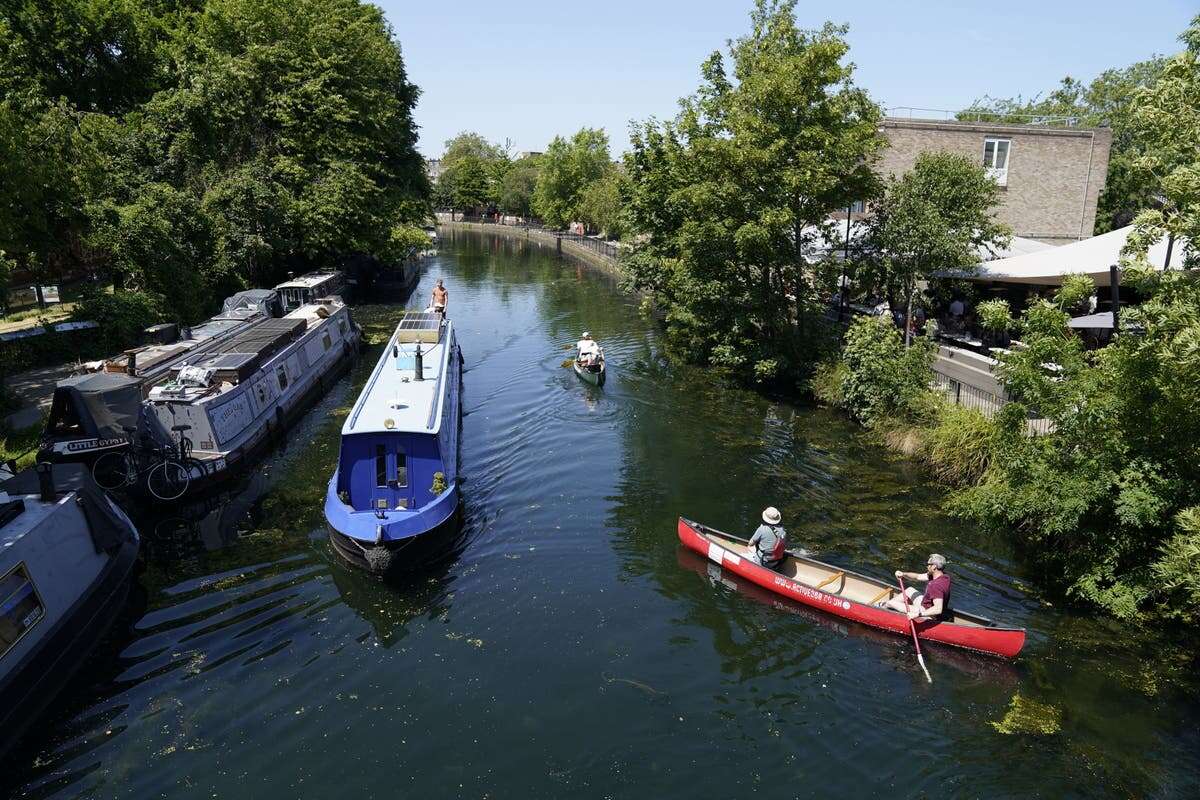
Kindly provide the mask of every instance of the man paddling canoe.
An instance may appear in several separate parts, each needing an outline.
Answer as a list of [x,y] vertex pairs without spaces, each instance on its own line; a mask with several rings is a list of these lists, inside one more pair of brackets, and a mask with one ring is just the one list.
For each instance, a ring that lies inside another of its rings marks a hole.
[[759,526],[749,541],[747,552],[748,558],[755,563],[776,571],[786,556],[786,532],[781,525],[781,514],[775,507],[767,507],[762,514],[763,524]]
[[[949,609],[951,585],[950,577],[945,573],[946,560],[944,556],[935,553],[930,555],[927,561],[927,572],[923,573],[896,571],[895,575],[897,579],[928,582],[924,593],[919,593],[912,587],[905,587],[905,593],[908,597],[907,613],[910,619],[929,618],[942,618]],[[881,605],[897,611],[906,611],[905,599],[898,594]]]

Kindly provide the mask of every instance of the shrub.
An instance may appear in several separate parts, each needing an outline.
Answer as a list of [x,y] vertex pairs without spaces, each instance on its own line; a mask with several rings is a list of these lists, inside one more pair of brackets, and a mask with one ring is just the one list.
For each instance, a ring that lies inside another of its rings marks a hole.
[[833,362],[823,362],[816,367],[813,375],[809,382],[809,389],[813,396],[820,402],[831,406],[840,407],[844,406],[844,395],[842,389],[842,385],[848,374],[848,369],[843,361],[838,360]]
[[926,419],[930,410],[929,397],[930,370],[934,352],[934,345],[926,338],[918,338],[909,348],[905,348],[899,333],[894,326],[882,318],[864,317],[854,321],[847,332],[842,358],[846,373],[840,383],[843,405],[852,416],[867,425],[874,425],[889,417],[894,417],[907,421]]
[[110,294],[102,292],[91,292],[83,297],[73,312],[74,319],[95,321],[99,326],[97,339],[109,353],[129,346],[137,341],[143,329],[164,319],[162,299],[149,293],[130,291],[116,291]]
[[1170,618],[1193,624],[1200,622],[1200,506],[1192,506],[1178,513],[1175,518],[1177,532],[1160,547],[1158,559],[1150,567],[1160,594],[1161,613]]
[[1090,310],[1090,301],[1095,291],[1095,283],[1090,276],[1082,274],[1072,274],[1064,277],[1062,284],[1055,294],[1054,301],[1059,309],[1073,316],[1083,314]]
[[983,477],[990,462],[992,449],[996,442],[996,425],[978,410],[946,405],[938,416],[936,424],[931,428],[926,439],[925,457],[933,471],[942,482],[957,486],[971,485],[979,482]]
[[978,303],[977,312],[980,324],[984,329],[997,333],[1004,333],[1015,327],[1008,302],[1001,299],[994,299]]

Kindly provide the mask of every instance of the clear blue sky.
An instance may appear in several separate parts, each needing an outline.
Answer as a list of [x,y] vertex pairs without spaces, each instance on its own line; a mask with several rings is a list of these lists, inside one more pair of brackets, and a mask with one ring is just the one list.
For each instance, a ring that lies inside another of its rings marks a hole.
[[[379,0],[401,43],[410,77],[424,91],[416,113],[421,130],[420,151],[429,158],[441,155],[444,141],[462,130],[474,130],[494,141],[512,140],[514,151],[543,150],[554,134],[569,134],[585,125],[608,130],[614,156],[628,147],[628,120],[673,116],[678,98],[695,91],[701,61],[729,38],[746,33],[751,0],[596,0],[589,2],[535,0],[510,2]],[[1133,2],[1066,0],[861,0],[842,4],[799,2],[797,12],[802,27],[818,27],[826,20],[849,23],[850,58],[857,66],[856,79],[880,104],[957,110],[983,95],[1028,97],[1053,88],[1065,74],[1088,80],[1109,67],[1123,66],[1156,54],[1181,50],[1177,37],[1200,7],[1196,0],[1140,0]]]

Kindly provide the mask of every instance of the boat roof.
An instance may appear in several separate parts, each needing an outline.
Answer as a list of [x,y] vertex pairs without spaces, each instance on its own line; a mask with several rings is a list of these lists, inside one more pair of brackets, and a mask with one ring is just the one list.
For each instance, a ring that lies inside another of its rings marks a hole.
[[322,271],[308,273],[277,285],[275,289],[313,288],[330,280],[341,276],[341,271]]
[[[367,433],[414,433],[435,434],[440,430],[443,381],[447,373],[453,340],[452,322],[439,320],[439,315],[408,311],[398,325],[342,429],[343,436]],[[415,380],[415,353],[419,346],[423,362],[423,380]]]

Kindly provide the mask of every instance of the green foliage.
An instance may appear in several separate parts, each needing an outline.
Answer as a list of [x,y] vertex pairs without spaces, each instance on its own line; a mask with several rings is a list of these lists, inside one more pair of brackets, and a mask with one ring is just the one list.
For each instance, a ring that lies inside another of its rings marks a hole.
[[1186,45],[1184,52],[1168,60],[1156,82],[1135,92],[1131,104],[1131,122],[1137,155],[1132,168],[1155,186],[1158,208],[1142,211],[1135,220],[1136,231],[1127,244],[1128,255],[1143,261],[1148,248],[1165,235],[1194,242],[1200,241],[1200,14],[1180,37]]
[[137,342],[141,333],[145,328],[162,321],[166,317],[165,310],[170,307],[162,297],[139,291],[119,291],[110,293],[97,291],[86,294],[76,306],[73,312],[73,319],[93,321],[100,326],[98,332],[93,332],[107,352],[123,349]]
[[969,269],[978,263],[979,249],[1006,245],[1010,229],[995,220],[993,213],[1000,200],[1000,188],[977,163],[962,155],[943,151],[919,154],[912,170],[888,183],[885,194],[873,207],[873,213],[867,224],[865,243],[867,258],[859,272],[859,280],[889,298],[893,304],[907,309],[919,281],[928,281],[936,271]]
[[1200,506],[1193,506],[1179,512],[1175,517],[1176,532],[1161,545],[1158,558],[1151,565],[1152,579],[1157,582],[1160,594],[1160,612],[1169,618],[1194,625],[1200,622]]
[[387,259],[391,262],[401,262],[411,257],[416,253],[430,247],[430,239],[425,230],[414,225],[399,224],[392,227],[389,236],[386,252]]
[[1061,285],[1055,294],[1054,301],[1059,308],[1071,316],[1076,316],[1086,313],[1090,306],[1090,300],[1096,291],[1094,280],[1088,275],[1082,274],[1071,274],[1064,277]]
[[507,213],[529,218],[533,212],[533,198],[540,170],[536,156],[515,161],[501,181],[499,197],[499,207]]
[[557,135],[541,158],[540,170],[532,202],[534,211],[549,227],[562,228],[581,218],[581,204],[584,192],[588,186],[604,177],[612,169],[607,134],[601,129],[582,128],[568,140]]
[[979,323],[984,329],[998,333],[1009,331],[1014,327],[1014,322],[1008,302],[1002,299],[994,299],[979,303],[976,308]]
[[610,238],[621,238],[626,230],[622,194],[628,192],[626,186],[627,180],[621,170],[611,169],[608,173],[585,188],[580,196],[579,207],[579,220],[590,228]]
[[853,82],[844,29],[830,25],[814,32],[797,29],[793,2],[759,0],[751,14],[752,32],[730,43],[728,58],[716,52],[702,66],[703,82],[694,96],[682,100],[679,116],[668,122],[649,121],[635,127],[625,164],[630,183],[627,212],[639,244],[624,265],[632,287],[653,295],[673,343],[691,358],[730,369],[745,379],[776,382],[793,380],[818,359],[827,334],[817,322],[819,299],[806,256],[812,242],[829,227],[828,213],[874,195],[877,182],[873,169],[883,142],[878,130],[880,110]]
[[15,264],[6,254],[3,250],[0,250],[0,314],[6,311],[7,303],[7,290],[10,277]]
[[[988,524],[1015,530],[1050,585],[1126,619],[1147,611],[1195,621],[1197,611],[1191,591],[1197,574],[1181,565],[1195,536],[1193,508],[1200,503],[1200,421],[1193,410],[1200,404],[1200,278],[1192,272],[1132,273],[1131,280],[1146,299],[1122,315],[1139,333],[1124,332],[1106,349],[1088,355],[1066,329],[1067,314],[1051,303],[1037,303],[1024,314],[1022,340],[1028,347],[1002,355],[1000,377],[1013,400],[1000,416],[989,465],[982,482],[954,497],[954,509]],[[1055,431],[1047,437],[1030,438],[1021,434],[1024,418],[1031,409],[1050,419]],[[1165,581],[1168,570],[1177,576],[1178,582]]]
[[953,486],[967,486],[976,484],[983,478],[990,462],[992,449],[997,445],[998,433],[993,421],[977,410],[946,404],[936,416],[935,420],[926,437],[926,448],[923,456],[940,481]]
[[437,200],[440,205],[473,213],[478,213],[499,203],[502,184],[510,165],[506,149],[473,132],[464,132],[445,142],[446,149],[442,161],[443,171],[438,181]]
[[353,0],[163,0],[67,0],[44,4],[23,0],[0,7],[0,219],[0,247],[40,278],[54,279],[68,269],[111,269],[119,283],[163,296],[174,313],[187,320],[203,314],[220,294],[252,284],[269,284],[285,270],[350,253],[383,254],[392,224],[421,221],[427,214],[428,187],[411,114],[419,92],[407,79],[399,48],[379,8]]
[[1000,733],[1008,735],[1019,734],[1041,735],[1043,736],[1056,734],[1061,730],[1062,720],[1062,711],[1057,707],[1031,700],[1018,693],[1013,695],[1010,707],[1001,721],[990,723],[993,728]]
[[840,360],[822,362],[815,367],[813,374],[809,381],[809,390],[818,401],[827,405],[837,407],[845,407],[845,398],[842,391],[842,387],[848,375],[848,370],[844,362]]
[[934,353],[933,343],[920,337],[912,347],[906,348],[896,327],[879,317],[861,317],[854,320],[847,332],[841,358],[844,370],[838,392],[848,412],[868,427],[887,421],[917,422],[925,418],[930,410],[929,395],[930,369]]

